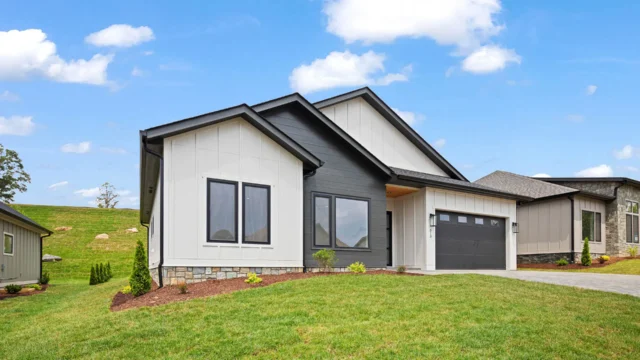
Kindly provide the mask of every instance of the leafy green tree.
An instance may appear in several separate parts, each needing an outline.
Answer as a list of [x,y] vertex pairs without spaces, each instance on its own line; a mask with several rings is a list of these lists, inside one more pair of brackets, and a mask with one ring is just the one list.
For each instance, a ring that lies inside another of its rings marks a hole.
[[92,264],[91,268],[90,277],[90,285],[94,285],[98,284],[98,281],[96,271],[94,266]]
[[119,201],[116,200],[119,196],[116,191],[114,186],[109,183],[110,182],[106,182],[100,186],[100,195],[96,198],[97,208],[115,208]]
[[0,200],[9,203],[13,202],[16,191],[21,192],[25,192],[27,189],[27,184],[31,182],[30,175],[25,171],[21,160],[17,152],[9,149],[5,149],[0,143]]
[[138,240],[135,252],[134,259],[133,270],[129,280],[133,295],[137,297],[151,291],[151,277],[147,265],[147,259],[143,243],[139,240]]
[[589,244],[589,240],[588,237],[585,237],[582,252],[581,260],[581,264],[584,266],[589,266],[592,264],[592,260],[590,252]]

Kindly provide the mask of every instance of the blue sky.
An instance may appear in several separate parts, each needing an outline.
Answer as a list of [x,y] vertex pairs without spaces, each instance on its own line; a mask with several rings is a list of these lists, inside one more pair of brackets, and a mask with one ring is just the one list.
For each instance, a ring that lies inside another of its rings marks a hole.
[[311,102],[367,85],[410,121],[415,129],[472,181],[498,169],[529,175],[544,173],[554,176],[597,175],[639,177],[640,104],[637,89],[640,78],[640,49],[638,45],[640,4],[633,1],[583,1],[579,2],[466,0],[443,2],[400,0],[386,4],[369,1],[343,0],[327,2],[321,1],[146,2],[4,1],[0,15],[0,143],[19,152],[32,179],[27,192],[16,196],[16,203],[88,206],[98,185],[108,180],[122,192],[122,207],[137,207],[138,185],[138,130],[242,103],[253,104],[300,90]]

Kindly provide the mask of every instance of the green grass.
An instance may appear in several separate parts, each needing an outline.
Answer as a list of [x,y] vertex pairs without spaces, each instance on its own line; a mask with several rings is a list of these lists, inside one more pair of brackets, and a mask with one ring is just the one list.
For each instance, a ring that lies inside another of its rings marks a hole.
[[617,274],[640,275],[640,259],[634,259],[632,260],[624,260],[604,267],[596,268],[585,267],[584,269],[573,269],[569,270],[553,269],[546,269],[524,268],[518,270],[535,271],[559,271],[582,272],[594,273]]
[[347,275],[298,280],[221,296],[159,306],[112,313],[108,310],[111,295],[126,283],[123,279],[92,287],[81,281],[68,280],[57,283],[43,294],[0,302],[0,348],[4,349],[2,359],[93,358],[186,358],[233,359],[253,357],[260,359],[332,359],[339,358],[404,359],[427,358],[441,359],[460,358],[544,359],[631,358],[640,353],[640,299],[628,296],[479,275],[448,275],[419,277],[386,275]]
[[[138,211],[126,209],[106,209],[52,206],[28,205],[13,205],[14,208],[50,230],[60,226],[73,226],[71,231],[55,231],[51,237],[44,238],[43,254],[49,254],[61,256],[64,260],[54,263],[44,263],[44,270],[50,272],[53,281],[63,279],[84,279],[88,281],[91,265],[100,262],[110,262],[115,277],[124,277],[129,275],[132,267],[134,249],[137,240],[141,240],[146,245],[146,229],[139,224]],[[111,237],[107,240],[95,240],[95,235],[105,232]],[[126,228],[138,227],[139,233],[133,234],[124,234]]]

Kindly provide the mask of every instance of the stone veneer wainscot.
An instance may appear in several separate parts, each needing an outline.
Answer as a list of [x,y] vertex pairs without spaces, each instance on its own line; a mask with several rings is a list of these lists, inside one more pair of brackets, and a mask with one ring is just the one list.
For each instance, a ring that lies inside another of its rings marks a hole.
[[[247,277],[249,273],[255,273],[261,275],[279,275],[289,273],[299,273],[303,272],[303,267],[163,267],[163,281],[165,285],[176,285],[182,282],[189,284],[193,283],[202,282],[208,280],[217,280],[238,278]],[[155,280],[157,283],[157,274]]]

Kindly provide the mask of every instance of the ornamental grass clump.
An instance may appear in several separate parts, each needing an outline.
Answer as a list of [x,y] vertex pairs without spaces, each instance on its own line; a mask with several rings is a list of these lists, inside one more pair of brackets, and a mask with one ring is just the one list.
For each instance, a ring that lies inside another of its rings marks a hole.
[[335,255],[335,251],[333,250],[322,249],[313,254],[313,258],[318,263],[319,267],[325,271],[330,271],[333,267],[337,260]]

